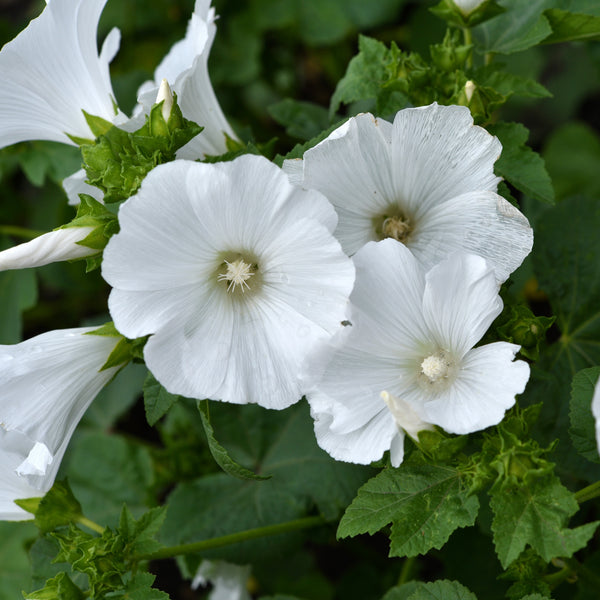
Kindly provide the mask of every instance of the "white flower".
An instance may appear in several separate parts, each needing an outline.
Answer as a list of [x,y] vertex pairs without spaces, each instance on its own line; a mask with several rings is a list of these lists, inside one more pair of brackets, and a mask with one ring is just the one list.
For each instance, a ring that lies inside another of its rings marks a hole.
[[596,437],[599,454],[600,452],[600,377],[596,383],[592,400],[591,407],[592,413],[595,419],[596,425]]
[[147,175],[138,193],[123,204],[119,212],[120,232],[111,238],[104,252],[102,274],[113,288],[108,304],[117,330],[131,338],[152,334],[143,351],[148,368],[168,391],[190,397],[218,399],[235,403],[257,403],[266,407],[282,409],[299,400],[304,391],[299,378],[303,361],[314,348],[331,337],[346,317],[348,298],[354,280],[354,268],[331,233],[336,225],[335,211],[321,194],[292,187],[282,170],[262,157],[246,155],[228,163],[204,164],[180,160],[157,167]]
[[98,250],[79,244],[83,240],[93,231],[94,227],[70,227],[52,231],[26,242],[0,252],[0,271],[37,267],[60,261],[73,260],[98,253]]
[[96,41],[98,21],[106,0],[50,0],[41,15],[35,19],[13,40],[5,45],[0,52],[0,124],[0,147],[27,140],[50,140],[73,144],[66,134],[84,138],[94,138],[85,120],[82,110],[110,121],[115,120],[114,96],[111,85],[108,66],[118,49],[121,34],[114,28],[107,37],[99,56]]
[[452,0],[456,7],[457,6],[464,16],[467,16],[475,10],[487,0]]
[[427,269],[454,251],[469,252],[483,257],[495,267],[498,281],[504,281],[521,263],[532,247],[533,234],[527,219],[495,191],[500,178],[494,176],[493,165],[501,151],[500,141],[473,123],[468,107],[433,105],[398,111],[393,124],[366,113],[352,118],[319,144],[305,153],[303,160],[288,160],[283,164],[292,182],[322,192],[335,206],[339,219],[336,235],[347,253],[352,255],[368,242],[390,237],[403,242]]
[[154,81],[146,81],[138,90],[139,101],[147,114],[156,100],[157,92],[162,80],[166,79],[175,93],[184,117],[204,127],[203,131],[181,149],[177,154],[179,158],[199,159],[207,154],[218,155],[227,152],[225,134],[234,139],[238,139],[224,116],[213,90],[209,76],[207,62],[216,32],[215,11],[210,5],[212,0],[196,0],[194,11],[189,22],[185,38],[176,43],[155,70]]
[[13,503],[15,499],[43,496],[52,486],[62,458],[73,431],[89,405],[104,385],[116,374],[119,366],[100,371],[120,338],[86,334],[96,328],[78,328],[47,332],[13,346],[0,346],[0,387],[2,391],[0,398],[0,520],[20,520],[32,517]]
[[223,561],[215,561],[203,560],[200,564],[191,585],[194,590],[201,586],[205,586],[209,583],[213,583],[213,588],[208,597],[209,600],[252,600],[247,588],[247,582],[250,576],[251,570],[251,566],[240,566]]
[[423,427],[414,427],[402,406],[387,406],[380,394],[384,390],[410,407],[423,422],[437,425],[451,433],[464,434],[480,430],[500,422],[506,410],[514,404],[515,395],[522,392],[529,377],[529,367],[524,361],[512,361],[519,347],[503,341],[473,348],[503,308],[493,271],[479,256],[455,254],[426,272],[406,247],[390,239],[376,243],[369,243],[355,255],[356,283],[351,296],[352,312],[348,326],[314,390],[308,395],[319,444],[336,459],[365,464],[380,458],[385,450],[391,449],[392,464],[398,465],[402,458],[402,439],[397,425],[410,432]]

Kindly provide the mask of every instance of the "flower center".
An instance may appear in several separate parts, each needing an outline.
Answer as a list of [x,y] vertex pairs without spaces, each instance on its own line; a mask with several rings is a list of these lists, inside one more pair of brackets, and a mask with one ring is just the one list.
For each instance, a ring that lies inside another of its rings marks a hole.
[[409,219],[402,216],[394,216],[386,218],[383,222],[382,228],[383,238],[393,238],[404,243],[407,239],[412,231],[412,227]]
[[229,283],[227,289],[228,292],[234,292],[238,286],[243,293],[245,289],[250,290],[250,285],[246,282],[256,273],[256,266],[245,262],[243,259],[239,258],[234,261],[230,262],[225,259],[224,263],[227,267],[226,272],[220,273],[217,278],[218,281],[228,281]]
[[429,390],[440,391],[448,385],[452,383],[457,372],[458,367],[450,354],[443,350],[439,351],[424,358],[421,363],[418,379],[421,386]]

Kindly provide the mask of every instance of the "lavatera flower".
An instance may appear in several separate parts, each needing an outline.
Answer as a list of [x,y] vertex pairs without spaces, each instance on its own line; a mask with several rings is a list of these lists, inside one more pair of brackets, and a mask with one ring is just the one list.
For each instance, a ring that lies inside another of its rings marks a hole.
[[72,434],[88,406],[106,383],[116,374],[119,366],[101,370],[120,338],[87,334],[97,328],[78,328],[50,331],[13,346],[0,346],[0,492],[0,520],[28,520],[32,516],[16,505],[13,500],[43,496],[51,487]]
[[434,103],[430,106],[400,110],[392,123],[364,114],[353,117],[299,159],[285,161],[284,167],[293,183],[322,192],[333,204],[340,218],[335,234],[348,254],[352,255],[368,242],[391,238],[405,244],[425,267],[429,268],[456,250],[481,255],[495,268],[498,282],[504,282],[532,249],[533,235],[527,219],[514,207],[496,192],[499,179],[492,168],[501,151],[500,141],[474,124],[468,108],[457,106],[440,106]]
[[0,147],[27,140],[50,140],[71,144],[75,143],[67,136],[94,139],[82,111],[112,121],[126,118],[116,112],[108,65],[118,50],[120,39],[120,32],[114,28],[106,38],[99,55],[96,40],[98,22],[106,0],[50,0],[40,16],[30,22],[26,29],[0,50],[0,124]]
[[236,403],[256,403],[269,408],[283,409],[300,399],[304,392],[300,379],[302,363],[314,349],[331,338],[347,315],[348,298],[354,281],[354,267],[332,234],[337,219],[333,208],[320,193],[292,187],[283,171],[263,157],[244,155],[231,162],[208,164],[179,160],[157,167],[148,174],[137,193],[122,205],[119,212],[120,232],[111,238],[103,254],[102,275],[112,287],[108,305],[116,328],[130,339],[152,334],[143,350],[147,366],[169,392],[195,398],[207,398]]
[[503,308],[493,270],[480,256],[459,253],[454,254],[426,272],[407,248],[393,240],[369,243],[354,256],[356,283],[351,296],[352,309],[350,322],[333,351],[315,388],[308,396],[318,444],[336,459],[364,464],[380,459],[386,450],[391,450],[391,463],[396,466],[402,461],[404,431],[415,438],[420,430],[435,424],[450,433],[467,434],[499,423],[507,409],[515,403],[515,395],[523,391],[529,376],[529,367],[525,362],[513,360],[520,347],[503,341],[473,348]]

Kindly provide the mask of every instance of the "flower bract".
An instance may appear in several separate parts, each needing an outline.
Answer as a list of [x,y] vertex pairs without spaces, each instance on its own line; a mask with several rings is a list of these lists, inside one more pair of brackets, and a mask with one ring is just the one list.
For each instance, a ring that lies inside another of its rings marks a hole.
[[299,376],[306,356],[332,336],[346,316],[348,298],[354,279],[354,268],[331,233],[336,223],[335,211],[320,193],[292,187],[282,170],[262,157],[246,155],[231,162],[208,164],[179,160],[155,168],[147,175],[138,193],[123,204],[119,212],[120,232],[111,238],[105,250],[101,273],[113,288],[108,303],[116,328],[130,339],[152,334],[143,351],[146,363],[159,382],[170,392],[196,398],[218,399],[236,403],[257,403],[268,408],[283,408],[299,400],[304,390]]
[[94,138],[82,111],[112,121],[117,117],[108,66],[119,48],[120,36],[118,29],[113,29],[107,37],[99,55],[96,40],[98,22],[106,0],[50,0],[40,16],[30,22],[27,28],[0,50],[0,78],[3,84],[0,90],[0,147],[27,140],[50,140],[73,144],[68,135],[83,138]]
[[101,389],[115,374],[119,367],[113,367],[101,370],[120,338],[109,336],[87,335],[96,328],[76,328],[48,332],[12,346],[0,346],[0,384],[2,391],[0,404],[0,520],[20,520],[32,517],[15,504],[13,500],[41,496],[51,488],[62,458],[73,431],[89,405]]
[[283,164],[292,181],[306,188],[319,190],[333,203],[339,216],[339,222],[335,233],[347,254],[352,255],[368,242],[391,238],[404,243],[427,269],[456,250],[481,255],[495,268],[498,281],[504,281],[521,263],[532,247],[533,235],[527,219],[514,207],[496,192],[499,179],[494,173],[493,166],[501,151],[500,142],[480,127],[474,125],[468,107],[432,105],[398,111],[393,124],[366,113],[352,118],[328,136],[325,140],[306,152],[303,159],[289,160]]
[[[516,395],[523,391],[529,376],[529,367],[524,361],[513,361],[519,346],[499,341],[473,349],[502,308],[493,271],[481,257],[456,253],[426,272],[408,249],[392,240],[369,243],[355,255],[356,283],[351,296],[351,323],[340,337],[314,390],[308,395],[319,444],[335,458],[355,463],[369,463],[381,457],[384,451],[391,450],[392,465],[402,460],[402,429],[410,433],[426,426],[415,426],[408,406],[424,424],[438,425],[449,433],[464,434],[480,430],[500,422],[506,410],[514,404]],[[381,396],[383,391],[401,401],[401,405],[387,404]]]

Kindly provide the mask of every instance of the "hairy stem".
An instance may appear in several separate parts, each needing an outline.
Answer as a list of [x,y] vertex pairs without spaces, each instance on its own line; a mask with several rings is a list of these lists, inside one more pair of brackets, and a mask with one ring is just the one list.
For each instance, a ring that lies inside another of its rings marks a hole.
[[600,496],[600,481],[598,481],[576,492],[575,492],[574,496],[578,503],[582,503],[583,502]]

